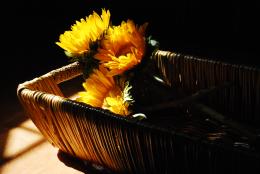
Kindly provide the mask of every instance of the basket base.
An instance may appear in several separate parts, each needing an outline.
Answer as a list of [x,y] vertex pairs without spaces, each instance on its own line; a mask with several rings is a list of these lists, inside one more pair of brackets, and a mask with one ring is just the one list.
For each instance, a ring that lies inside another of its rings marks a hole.
[[109,169],[102,167],[104,166],[97,165],[87,161],[83,160],[82,160],[67,153],[60,150],[59,150],[57,154],[58,159],[68,167],[70,167],[80,171],[84,173],[107,174],[111,174],[115,172],[111,172]]

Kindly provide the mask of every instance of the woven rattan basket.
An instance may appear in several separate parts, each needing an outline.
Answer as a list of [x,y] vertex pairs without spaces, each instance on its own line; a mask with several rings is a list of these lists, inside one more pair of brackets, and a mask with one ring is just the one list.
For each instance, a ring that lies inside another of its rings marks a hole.
[[[79,158],[108,168],[117,173],[154,173],[158,174],[165,173],[224,173],[259,173],[260,159],[258,144],[258,131],[260,127],[260,71],[255,68],[204,59],[160,50],[151,56],[165,83],[171,88],[177,86],[190,95],[184,100],[180,100],[181,105],[193,103],[195,108],[201,108],[196,111],[197,118],[201,116],[201,122],[195,122],[189,125],[177,124],[178,119],[173,119],[173,123],[169,121],[169,117],[165,118],[167,114],[174,117],[168,106],[174,106],[175,102],[164,105],[158,105],[159,111],[155,113],[153,119],[143,121],[138,121],[134,119],[120,117],[105,110],[98,109],[69,99],[61,89],[60,84],[82,75],[82,70],[79,63],[74,63],[50,72],[40,77],[19,85],[17,91],[19,99],[27,114],[50,143],[61,150]],[[215,87],[219,89],[200,100],[193,100],[197,95]],[[212,130],[219,130],[215,134],[211,132],[201,133],[200,129],[205,126]],[[214,137],[216,135],[226,135],[226,138]],[[161,120],[168,124],[157,124]],[[207,114],[216,117],[208,117]],[[226,88],[223,84],[228,84]],[[237,138],[227,138],[232,136]]]

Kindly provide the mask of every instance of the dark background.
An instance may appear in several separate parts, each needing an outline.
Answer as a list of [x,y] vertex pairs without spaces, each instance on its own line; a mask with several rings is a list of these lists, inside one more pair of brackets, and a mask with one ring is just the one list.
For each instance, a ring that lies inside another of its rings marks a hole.
[[9,1],[5,10],[1,16],[2,20],[1,30],[3,29],[2,35],[1,62],[1,74],[4,82],[2,86],[3,106],[13,104],[6,102],[5,98],[12,98],[16,99],[16,89],[18,84],[41,75],[68,63],[68,60],[64,54],[63,50],[55,44],[59,37],[65,30],[69,30],[71,25],[77,20],[89,15],[94,10],[100,14],[101,8],[110,9],[112,15],[111,17],[113,24],[118,25],[122,20],[133,19],[137,24],[141,24],[145,22],[149,23],[147,34],[152,36],[160,42],[160,49],[167,50],[208,58],[216,59],[232,63],[249,65],[260,67],[258,51],[259,41],[259,7],[256,1],[243,1],[231,0],[226,2],[214,1],[205,2],[200,0],[198,1],[187,0],[169,1],[162,0],[156,1],[148,1],[134,0],[130,1],[100,0],[73,0],[69,1],[61,0],[21,0],[19,1]]

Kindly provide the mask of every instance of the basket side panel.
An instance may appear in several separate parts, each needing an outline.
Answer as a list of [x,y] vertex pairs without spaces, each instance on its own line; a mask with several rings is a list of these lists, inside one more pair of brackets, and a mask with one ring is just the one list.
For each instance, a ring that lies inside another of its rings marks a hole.
[[[56,96],[36,91],[32,91],[28,89],[23,89],[19,91],[19,95],[18,95],[20,102],[22,105],[27,116],[33,121],[36,126],[48,141],[53,145],[61,149],[65,149],[64,148],[61,142],[60,144],[61,139],[55,127],[55,123],[53,119],[53,111],[51,110],[49,105],[50,105],[52,98],[56,97]],[[44,98],[42,98],[46,95],[50,97]]]
[[159,51],[154,54],[154,59],[166,83],[170,86],[174,86],[178,85],[184,89],[189,93],[194,93],[199,90],[219,86],[225,83],[231,83],[231,87],[223,89],[209,96],[205,101],[205,103],[225,115],[231,118],[251,125],[258,126],[260,125],[260,94],[260,70],[253,68],[240,65],[235,65],[222,62],[198,58],[186,55],[178,54],[166,51]]
[[[209,173],[213,171],[223,172],[227,171],[232,172],[241,170],[245,171],[249,167],[255,170],[258,167],[256,158],[251,154],[244,154],[239,151],[225,147],[204,143],[197,139],[191,139],[179,134],[165,131],[162,129],[140,123],[135,121],[122,118],[105,111],[83,105],[68,100],[63,102],[61,108],[64,113],[66,118],[58,118],[63,119],[64,127],[61,131],[67,131],[71,138],[69,142],[74,154],[82,159],[96,163],[120,173],[155,173],[195,173],[193,171]],[[236,164],[244,164],[237,168]],[[251,163],[244,163],[247,159]]]
[[73,78],[81,74],[81,66],[76,62],[60,68],[59,68],[32,80],[23,83],[18,85],[17,91],[17,95],[25,111],[27,116],[33,121],[36,126],[50,143],[66,152],[73,154],[73,151],[70,145],[69,140],[69,136],[61,131],[61,126],[62,122],[59,123],[59,118],[65,117],[60,108],[60,103],[64,102],[63,94],[58,85],[58,84],[62,82]]

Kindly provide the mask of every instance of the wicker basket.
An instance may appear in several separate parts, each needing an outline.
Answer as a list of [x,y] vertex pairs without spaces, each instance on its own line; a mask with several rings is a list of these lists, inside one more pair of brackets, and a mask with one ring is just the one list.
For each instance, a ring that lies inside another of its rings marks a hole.
[[236,142],[219,143],[219,141],[207,139],[202,136],[195,136],[179,129],[164,127],[159,124],[155,124],[163,114],[162,110],[169,113],[169,109],[162,109],[159,113],[157,121],[152,122],[146,121],[137,121],[133,119],[124,118],[104,110],[98,109],[72,100],[66,97],[58,84],[80,77],[83,69],[77,62],[50,72],[40,77],[19,85],[17,91],[19,99],[28,115],[49,142],[63,151],[82,159],[108,168],[117,173],[193,173],[197,172],[210,173],[221,173],[225,172],[232,173],[259,173],[260,155],[256,145],[259,141],[257,134],[260,127],[260,71],[254,68],[236,65],[164,51],[157,51],[152,57],[165,82],[169,86],[177,86],[183,89],[192,96],[200,91],[221,85],[228,82],[230,86],[222,88],[200,100],[200,105],[192,101],[197,106],[201,106],[201,102],[206,108],[216,111],[214,115],[220,116],[217,125],[212,123],[211,125],[226,127],[239,131],[233,131],[249,142],[248,144]]

